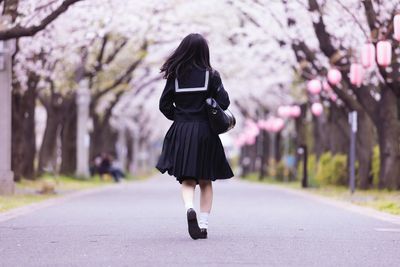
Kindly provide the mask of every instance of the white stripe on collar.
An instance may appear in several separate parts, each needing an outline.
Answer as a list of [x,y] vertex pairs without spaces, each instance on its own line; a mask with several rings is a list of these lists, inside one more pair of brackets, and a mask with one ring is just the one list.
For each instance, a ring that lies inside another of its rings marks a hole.
[[178,92],[194,92],[203,91],[207,91],[209,80],[209,71],[206,71],[205,78],[205,83],[203,87],[187,88],[179,88],[178,79],[175,79],[175,91]]

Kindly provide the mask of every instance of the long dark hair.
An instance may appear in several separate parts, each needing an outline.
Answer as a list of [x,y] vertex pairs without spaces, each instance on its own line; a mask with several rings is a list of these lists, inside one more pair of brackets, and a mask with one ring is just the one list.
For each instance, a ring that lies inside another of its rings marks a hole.
[[196,67],[204,69],[211,70],[209,49],[208,44],[205,38],[200,34],[196,33],[192,33],[185,37],[182,41],[178,47],[168,58],[161,68],[161,73],[164,73],[163,77],[166,79],[171,77],[176,78],[182,76],[192,67]]

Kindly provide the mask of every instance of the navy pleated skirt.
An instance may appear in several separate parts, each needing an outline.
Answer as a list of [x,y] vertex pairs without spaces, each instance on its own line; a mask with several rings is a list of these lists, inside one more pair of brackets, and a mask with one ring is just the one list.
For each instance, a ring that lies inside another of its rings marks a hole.
[[163,145],[162,152],[158,161],[156,168],[162,173],[168,172],[169,175],[174,175],[179,183],[186,179],[194,179],[198,184],[201,179],[214,181],[218,179],[227,179],[233,177],[233,173],[229,164],[226,158],[224,150],[219,136],[211,131],[208,121],[174,121],[170,128],[166,134]]

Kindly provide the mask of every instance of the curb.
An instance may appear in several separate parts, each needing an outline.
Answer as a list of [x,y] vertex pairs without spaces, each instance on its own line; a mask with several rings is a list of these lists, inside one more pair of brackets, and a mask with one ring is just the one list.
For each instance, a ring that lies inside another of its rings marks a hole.
[[282,186],[270,184],[264,184],[268,187],[278,190],[286,192],[290,194],[295,195],[330,205],[339,208],[347,210],[356,213],[373,218],[383,221],[388,222],[395,224],[400,225],[400,216],[398,216],[379,211],[372,208],[360,206],[358,205],[343,201],[334,199],[327,197],[314,194],[310,192],[302,191],[299,189],[286,188]]

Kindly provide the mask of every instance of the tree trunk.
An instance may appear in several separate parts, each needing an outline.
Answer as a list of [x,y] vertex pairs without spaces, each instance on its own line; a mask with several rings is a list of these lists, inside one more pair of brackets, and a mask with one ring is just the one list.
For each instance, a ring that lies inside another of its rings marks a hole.
[[319,115],[321,116],[313,116],[313,125],[314,145],[313,150],[316,155],[317,159],[326,151],[330,148],[327,147],[329,142],[328,142],[327,138],[326,127],[327,126],[326,119],[324,114]]
[[379,188],[400,189],[400,144],[399,140],[400,128],[400,123],[397,117],[397,101],[393,91],[388,88],[382,88],[381,99],[379,110],[379,121],[377,125],[377,129],[380,151],[380,173]]
[[93,128],[91,132],[90,133],[90,159],[94,159],[97,156],[102,152],[102,143],[101,136],[102,138],[101,131],[101,124],[99,116],[95,113],[93,115],[92,113]]
[[328,120],[328,126],[329,130],[328,134],[329,142],[329,150],[333,154],[348,154],[349,150],[349,132],[350,130],[347,116],[348,114],[343,108],[339,108],[335,104],[331,105]]
[[365,112],[358,112],[358,121],[357,142],[357,146],[356,151],[357,155],[357,159],[359,163],[358,170],[358,181],[360,189],[368,189],[372,182],[371,168],[372,164],[373,148],[375,138],[374,135],[374,126],[371,120]]
[[23,115],[25,112],[26,108],[23,94],[13,91],[12,96],[12,169],[14,173],[14,177],[15,181],[19,181],[22,177],[22,164],[23,160],[24,138],[23,139],[24,125]]
[[12,169],[14,172],[14,179],[17,181],[24,177],[28,179],[35,179],[34,162],[36,151],[35,120],[36,87],[38,81],[38,77],[32,74],[28,76],[28,88],[26,92],[22,93],[18,89],[16,83],[12,95]]
[[281,162],[280,161],[282,157],[282,151],[281,147],[282,141],[282,136],[281,132],[277,132],[275,135],[275,141],[274,146],[275,144],[274,151],[274,157],[275,163]]
[[63,114],[64,112],[61,134],[62,160],[60,169],[60,173],[67,175],[74,175],[76,170],[76,151],[77,117],[77,109],[74,95],[65,100],[64,109]]
[[248,148],[248,153],[247,155],[249,156],[250,162],[249,166],[250,172],[255,172],[256,170],[257,151],[257,147],[256,143],[252,145],[249,145]]
[[250,150],[250,146],[248,145],[244,145],[243,147],[242,145],[240,156],[240,163],[242,170],[241,176],[244,177],[245,177],[249,174],[250,170],[250,164],[251,160],[249,155]]
[[133,137],[130,131],[128,130],[126,133],[126,137],[127,153],[126,166],[125,164],[124,168],[129,171],[134,158],[133,152],[133,148],[134,142]]
[[62,119],[61,113],[59,109],[53,107],[49,107],[47,110],[47,117],[46,126],[44,134],[42,143],[39,154],[39,159],[38,174],[41,175],[48,169],[55,171],[55,167],[53,163],[56,156],[57,139]]
[[36,146],[35,123],[35,117],[36,95],[36,87],[37,81],[33,81],[29,81],[35,83],[32,87],[33,88],[28,90],[25,94],[26,99],[26,105],[27,109],[24,115],[24,127],[25,129],[23,133],[24,143],[24,148],[23,152],[24,158],[23,162],[21,162],[22,166],[22,174],[25,178],[30,179],[35,179],[35,167],[34,165],[36,153]]
[[116,157],[117,153],[116,149],[116,145],[118,138],[118,132],[112,128],[112,127],[108,121],[103,127],[102,131],[103,131],[102,135],[103,145],[103,149],[108,153]]
[[262,140],[262,150],[260,164],[259,179],[262,180],[267,174],[268,161],[269,157],[270,147],[270,142],[268,132],[264,130],[261,130]]
[[306,146],[307,145],[307,141],[306,134],[307,136],[306,122],[307,104],[303,104],[300,106],[301,112],[301,113],[299,117],[295,119],[294,123],[295,123],[296,134],[295,139],[296,153],[295,172],[293,176],[297,178],[297,171],[299,166],[300,160],[301,162],[302,157],[298,152],[297,150],[302,146]]
[[98,155],[104,152],[108,153],[114,156],[116,155],[116,144],[118,137],[118,132],[114,130],[108,121],[101,121],[98,114],[94,114],[92,118],[93,120],[93,130],[90,135],[90,157],[93,158]]

